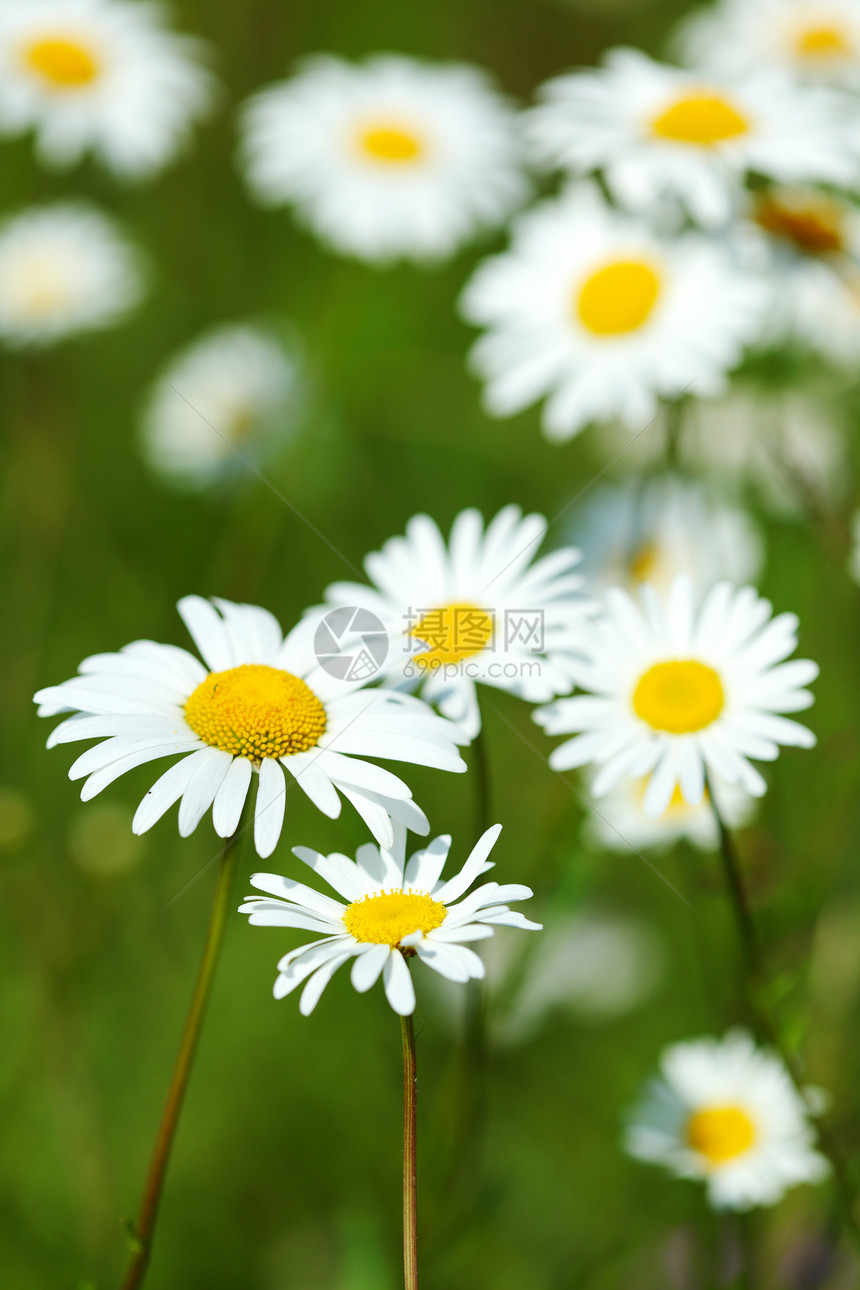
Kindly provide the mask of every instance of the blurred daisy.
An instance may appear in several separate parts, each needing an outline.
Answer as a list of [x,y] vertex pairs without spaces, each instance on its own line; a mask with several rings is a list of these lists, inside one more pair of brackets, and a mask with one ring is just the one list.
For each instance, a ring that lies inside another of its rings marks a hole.
[[156,471],[181,486],[199,489],[244,470],[249,459],[256,464],[292,434],[301,396],[299,355],[286,349],[274,336],[255,326],[234,325],[214,329],[173,359],[153,388],[143,417],[143,453]]
[[[820,398],[813,387],[798,390],[759,386],[750,382],[735,382],[727,396],[716,400],[691,400],[686,403],[675,450],[686,468],[734,486],[747,480],[753,484],[770,510],[787,515],[803,510],[811,497],[826,508],[839,498],[846,485],[846,454],[844,429],[835,416],[832,393]],[[612,455],[623,450],[628,468],[640,470],[663,463],[667,450],[666,428],[662,418],[632,442],[623,427],[607,428],[607,451]]]
[[433,259],[449,255],[482,228],[500,225],[528,194],[515,141],[514,114],[478,69],[466,66],[429,64],[386,54],[357,66],[333,57],[317,57],[306,62],[295,78],[260,92],[247,104],[242,121],[242,159],[249,188],[260,201],[268,205],[293,204],[303,222],[337,250],[373,262],[398,258]]
[[546,532],[546,520],[537,514],[525,515],[512,504],[502,509],[486,527],[478,510],[468,509],[456,516],[447,545],[435,521],[423,514],[409,520],[405,536],[392,538],[363,562],[372,586],[348,582],[332,584],[325,593],[329,603],[366,609],[382,622],[389,640],[387,677],[394,683],[417,683],[425,700],[436,705],[472,739],[482,725],[475,683],[485,684],[537,703],[570,690],[567,656],[576,646],[578,627],[588,603],[579,595],[582,579],[573,571],[581,555],[571,547],[534,559]]
[[367,755],[454,771],[467,769],[453,746],[462,740],[456,730],[416,698],[387,691],[361,691],[360,682],[349,685],[320,668],[313,649],[313,621],[306,619],[284,638],[276,619],[262,608],[191,596],[179,601],[179,611],[205,663],[181,648],[147,641],[133,642],[118,653],[97,655],[84,660],[75,679],[41,690],[35,697],[44,716],[75,712],[52,731],[47,746],[82,740],[103,740],[81,755],[68,772],[73,780],[86,777],[80,797],[89,800],[126,772],[153,760],[182,754],[145,795],[131,824],[135,833],[145,832],[178,800],[180,835],[191,834],[211,807],[215,832],[226,838],[236,831],[254,772],[258,775],[254,837],[258,854],[267,858],[279,840],[284,816],[287,773],[326,816],[337,819],[341,809],[340,793],[352,803],[382,845],[392,844],[392,817],[422,833],[429,827],[405,783],[391,773],[362,759]]
[[[719,844],[718,833],[708,791],[696,805],[687,802],[678,786],[674,790],[668,806],[656,817],[647,815],[644,809],[644,799],[649,779],[621,778],[595,803],[590,803],[590,813],[584,825],[584,834],[591,843],[617,851],[628,851],[632,848],[664,851],[683,840],[704,851],[715,851]],[[727,784],[712,777],[711,787],[716,797],[721,816],[730,828],[741,828],[749,823],[755,811],[755,799],[737,784]]]
[[580,432],[590,422],[617,419],[639,432],[657,412],[660,399],[670,399],[688,390],[703,397],[720,391],[726,373],[740,361],[744,347],[757,333],[764,291],[735,271],[721,250],[695,233],[662,240],[640,223],[609,208],[592,184],[581,184],[523,216],[515,225],[512,249],[481,264],[461,299],[466,319],[489,330],[472,350],[471,363],[487,384],[484,402],[491,415],[510,416],[548,395],[543,422],[547,437],[562,441]]
[[571,539],[583,552],[582,570],[588,590],[597,594],[613,584],[631,589],[646,581],[663,594],[678,574],[688,574],[696,591],[704,591],[721,578],[740,584],[756,578],[763,563],[762,537],[750,514],[728,504],[698,482],[671,475],[607,486],[594,491],[580,510],[570,530]]
[[817,664],[806,660],[785,661],[796,647],[797,617],[786,612],[772,619],[772,606],[750,587],[737,590],[726,582],[716,584],[697,609],[690,580],[680,576],[662,599],[647,585],[641,589],[640,604],[620,588],[609,589],[604,598],[605,613],[582,632],[584,661],[572,660],[571,674],[585,694],[563,699],[533,714],[549,734],[575,734],[551,753],[550,764],[559,771],[594,763],[599,767],[592,793],[599,798],[623,776],[650,777],[643,799],[644,813],[658,818],[670,804],[677,785],[686,801],[695,805],[703,799],[706,772],[761,797],[767,784],[748,759],[775,760],[781,745],[811,748],[815,741],[811,731],[780,714],[806,709],[814,700],[803,687],[818,675]]
[[614,198],[633,211],[648,212],[679,205],[698,222],[711,225],[727,221],[737,205],[745,175],[751,171],[783,182],[823,181],[849,184],[857,179],[857,161],[837,102],[825,91],[797,87],[773,74],[751,74],[739,82],[659,64],[631,48],[610,51],[603,68],[578,72],[552,79],[541,90],[541,104],[530,112],[528,135],[536,158],[579,176],[601,171]]
[[635,1158],[663,1165],[678,1177],[704,1181],[711,1206],[740,1210],[777,1203],[792,1185],[818,1182],[830,1172],[827,1160],[815,1150],[815,1133],[809,1119],[809,1108],[792,1084],[780,1059],[759,1048],[746,1033],[732,1030],[722,1040],[708,1039],[671,1045],[662,1055],[660,1075],[630,1119],[624,1147]]
[[506,902],[526,900],[534,894],[528,886],[486,883],[465,895],[478,877],[495,866],[487,858],[502,828],[497,824],[484,833],[457,874],[445,881],[440,877],[452,839],[440,836],[405,862],[405,830],[399,829],[395,848],[390,852],[369,844],[359,848],[354,862],[338,852],[327,856],[300,846],[292,851],[348,903],[330,897],[293,880],[273,874],[254,874],[251,885],[268,895],[248,898],[238,911],[249,915],[250,924],[294,928],[323,933],[323,937],[293,950],[280,960],[273,995],[281,999],[306,980],[299,1007],[303,1015],[309,1015],[337,968],[352,959],[351,982],[360,993],[369,990],[382,974],[386,996],[393,1010],[403,1016],[413,1013],[416,999],[406,959],[413,956],[447,979],[461,983],[484,977],[484,964],[468,944],[492,936],[495,925],[540,930],[540,925],[509,909]]
[[186,141],[191,124],[205,112],[211,96],[211,79],[201,65],[202,42],[167,31],[162,10],[156,5],[115,0],[5,0],[0,15],[0,131],[7,133],[35,130],[40,160],[55,167],[73,164],[88,150],[122,179],[142,179],[160,170]]
[[735,230],[739,250],[751,271],[760,274],[769,292],[769,308],[762,340],[766,344],[799,343],[831,361],[854,368],[860,359],[860,210],[844,200],[812,189],[774,189],[760,194],[750,203],[749,216]]
[[856,0],[723,0],[685,19],[676,35],[675,43],[684,61],[698,67],[704,66],[721,68],[731,75],[743,70],[764,68],[785,71],[806,82],[820,81],[856,87],[860,82],[860,3]]
[[0,339],[14,347],[51,345],[79,333],[102,329],[111,326],[138,303],[144,290],[140,256],[109,218],[84,204],[60,203],[26,210],[0,225]]

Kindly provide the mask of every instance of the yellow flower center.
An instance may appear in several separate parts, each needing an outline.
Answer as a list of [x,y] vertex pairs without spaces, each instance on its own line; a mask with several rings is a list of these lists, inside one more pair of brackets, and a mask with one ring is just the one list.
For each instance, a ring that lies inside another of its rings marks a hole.
[[633,694],[632,704],[635,714],[656,730],[677,734],[691,733],[705,728],[717,718],[724,707],[725,697],[720,677],[713,668],[694,659],[684,659],[654,664],[640,677]]
[[746,1111],[739,1106],[728,1105],[704,1108],[691,1115],[686,1126],[686,1136],[688,1144],[705,1159],[711,1168],[718,1167],[744,1154],[754,1145],[757,1135],[755,1125]]
[[576,315],[586,329],[598,336],[616,336],[637,330],[648,320],[658,300],[661,289],[661,282],[656,272],[649,264],[635,260],[622,260],[607,265],[591,274],[579,288],[576,299]]
[[768,194],[759,198],[753,214],[756,222],[774,236],[789,242],[798,250],[811,255],[820,255],[842,251],[844,247],[844,212],[839,203],[822,195],[814,194],[804,195],[802,200],[780,199],[778,195]]
[[61,37],[47,37],[36,40],[24,49],[23,58],[25,66],[54,88],[65,89],[76,89],[90,84],[99,76],[100,69],[98,61],[92,52],[77,40]]
[[447,915],[446,906],[425,894],[393,890],[374,893],[350,904],[344,912],[343,921],[348,932],[360,942],[389,945],[394,949],[405,936],[420,931],[426,934],[442,925]]
[[749,122],[729,100],[714,91],[701,90],[692,92],[680,98],[659,114],[651,123],[651,130],[654,135],[674,141],[701,147],[712,147],[725,141],[746,134],[749,129]]
[[629,573],[631,578],[637,582],[645,582],[652,576],[659,563],[660,552],[656,543],[650,542],[642,545],[634,554],[629,562]]
[[326,708],[304,681],[288,672],[264,665],[245,664],[220,672],[210,673],[193,692],[185,704],[185,717],[190,727],[205,743],[258,764],[265,758],[279,758],[308,750],[316,745],[327,726]]
[[824,60],[851,54],[851,43],[844,30],[832,24],[819,24],[801,30],[797,35],[795,45],[796,53],[802,58],[813,60]]
[[494,628],[493,614],[468,603],[452,603],[426,613],[410,633],[412,637],[430,647],[415,656],[414,661],[420,666],[431,670],[443,665],[455,665],[483,651],[492,640]]
[[413,131],[389,122],[376,122],[363,127],[358,134],[357,140],[359,149],[365,157],[384,165],[401,166],[416,162],[423,156],[426,150],[424,141]]
[[11,283],[17,306],[25,317],[37,320],[48,318],[64,308],[69,302],[72,294],[67,269],[51,255],[33,254],[29,256],[22,256],[13,268]]

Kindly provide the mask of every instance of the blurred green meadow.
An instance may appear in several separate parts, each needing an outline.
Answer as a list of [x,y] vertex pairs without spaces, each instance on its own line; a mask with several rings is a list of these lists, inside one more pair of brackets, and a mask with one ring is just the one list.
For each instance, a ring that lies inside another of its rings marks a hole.
[[[39,353],[3,354],[2,540],[4,705],[0,781],[0,1092],[0,1284],[13,1290],[116,1287],[200,953],[219,844],[208,817],[188,840],[178,838],[174,810],[142,839],[130,836],[131,815],[160,768],[143,766],[85,805],[68,777],[69,750],[45,751],[49,724],[34,718],[32,691],[72,675],[82,657],[142,638],[188,645],[174,603],[189,591],[266,605],[286,627],[418,510],[431,513],[444,529],[465,505],[492,515],[508,501],[553,517],[594,480],[610,458],[598,427],[560,448],[541,438],[538,408],[499,423],[486,418],[463,358],[473,333],[456,318],[455,301],[473,264],[504,235],[469,249],[441,268],[376,270],[329,255],[282,210],[263,213],[248,201],[235,168],[235,103],[309,53],[327,49],[352,58],[382,49],[479,63],[522,100],[551,72],[595,59],[610,43],[656,49],[684,5],[511,0],[443,0],[424,6],[383,3],[175,3],[177,24],[216,46],[222,100],[186,155],[154,184],[122,188],[90,164],[58,175],[37,168],[29,139],[4,143],[3,212],[67,195],[87,196],[118,217],[148,254],[151,291],[142,309],[115,330]],[[681,845],[666,853],[603,852],[583,841],[579,780],[547,769],[548,740],[511,696],[492,692],[483,706],[494,818],[504,823],[495,872],[535,887],[530,915],[549,923],[575,914],[629,919],[649,931],[659,961],[652,987],[623,1010],[555,1006],[521,1037],[504,1027],[505,988],[493,995],[489,1056],[481,1078],[482,1134],[462,1122],[466,1096],[456,1000],[418,979],[420,1249],[423,1285],[446,1290],[548,1290],[732,1285],[731,1251],[745,1223],[709,1214],[699,1189],[622,1155],[622,1119],[665,1044],[742,1022],[734,936],[715,858]],[[400,1043],[398,1022],[379,989],[359,997],[341,972],[310,1019],[271,996],[276,961],[302,935],[250,926],[233,916],[164,1193],[149,1281],[152,1290],[388,1290],[400,1284]],[[813,1082],[830,1092],[833,1124],[849,1155],[860,1156],[860,794],[860,593],[846,575],[848,517],[858,502],[854,460],[841,511],[822,522],[759,515],[768,543],[762,594],[801,617],[800,653],[821,663],[810,722],[820,742],[812,754],[789,749],[767,773],[770,791],[739,845],[775,968],[775,1002]],[[199,496],[178,493],[146,471],[137,446],[140,411],[151,379],[176,350],[215,324],[249,319],[293,324],[302,340],[310,385],[302,425],[261,479],[249,471],[234,488]],[[795,1190],[780,1207],[751,1217],[763,1245],[761,1286],[857,1285],[848,1256],[824,1257],[834,1198],[828,1185]],[[436,833],[451,831],[459,862],[476,839],[475,778],[414,769],[408,778]],[[290,870],[292,844],[350,852],[367,834],[351,807],[333,823],[292,790],[281,844],[265,869]],[[235,893],[238,904],[259,861],[245,844]],[[833,397],[853,426],[858,392],[833,387]],[[576,506],[549,529],[548,544],[560,544]],[[623,456],[606,477],[624,476]]]

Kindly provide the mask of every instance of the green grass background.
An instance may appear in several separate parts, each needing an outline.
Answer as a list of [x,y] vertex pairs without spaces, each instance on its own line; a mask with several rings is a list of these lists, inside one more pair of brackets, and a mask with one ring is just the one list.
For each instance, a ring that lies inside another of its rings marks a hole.
[[[292,320],[304,338],[316,393],[305,430],[268,473],[272,481],[354,564],[422,509],[446,526],[466,504],[490,514],[509,501],[555,515],[606,462],[599,429],[559,448],[542,440],[536,409],[503,423],[487,420],[463,359],[470,338],[453,305],[484,244],[431,272],[403,266],[380,272],[326,255],[283,211],[263,213],[247,202],[233,164],[235,103],[306,53],[327,49],[351,57],[383,49],[484,64],[513,95],[617,42],[657,49],[680,4],[576,6],[563,0],[439,0],[428,6],[377,0],[214,3],[177,3],[178,22],[216,45],[223,98],[189,155],[151,186],[124,190],[90,165],[56,176],[35,167],[29,140],[3,143],[3,210],[77,193],[113,211],[150,253],[153,290],[144,308],[117,331],[39,355],[2,356],[2,381],[0,899],[0,1282],[12,1290],[118,1286],[124,1259],[123,1220],[134,1215],[200,952],[215,870],[191,882],[218,849],[208,820],[187,840],[178,839],[174,812],[141,840],[129,837],[132,810],[163,765],[128,775],[86,806],[67,777],[71,750],[44,751],[49,726],[34,719],[31,692],[73,674],[81,657],[143,637],[187,644],[174,602],[189,591],[266,604],[288,626],[345,567],[262,482],[249,477],[235,493],[190,499],[151,479],[138,457],[135,432],[145,387],[165,359],[209,325],[252,317]],[[645,1008],[613,1022],[553,1016],[529,1044],[494,1051],[483,1080],[486,1138],[479,1154],[459,1124],[462,1070],[456,1029],[419,978],[421,1284],[439,1290],[712,1286],[742,1227],[707,1215],[699,1190],[621,1156],[620,1119],[664,1045],[738,1020],[736,949],[714,859],[682,848],[655,860],[692,909],[632,854],[599,854],[580,842],[581,803],[544,762],[549,745],[522,704],[494,695],[486,719],[495,814],[506,826],[496,852],[499,879],[532,882],[536,918],[589,909],[645,919],[665,943],[665,979]],[[310,1020],[270,996],[276,960],[299,936],[250,927],[237,915],[232,920],[165,1191],[149,1283],[153,1290],[387,1290],[400,1280],[400,1056],[398,1023],[378,989],[359,998],[342,971]],[[764,593],[802,616],[801,652],[822,664],[811,720],[821,742],[814,753],[788,752],[767,772],[771,791],[741,847],[782,990],[781,1011],[814,1080],[832,1091],[836,1129],[849,1152],[858,1149],[860,878],[858,874],[858,591],[845,575],[845,517],[856,497],[851,479],[842,513],[827,528],[770,519]],[[801,1287],[798,1257],[827,1230],[832,1197],[827,1187],[802,1190],[751,1224],[761,1247],[762,1285]],[[409,771],[435,832],[452,831],[460,860],[475,838],[473,777]],[[267,868],[289,870],[291,844],[348,850],[365,836],[350,807],[333,823],[292,792],[282,843]],[[257,862],[248,847],[240,858],[237,903]],[[853,1285],[844,1266],[827,1283]]]

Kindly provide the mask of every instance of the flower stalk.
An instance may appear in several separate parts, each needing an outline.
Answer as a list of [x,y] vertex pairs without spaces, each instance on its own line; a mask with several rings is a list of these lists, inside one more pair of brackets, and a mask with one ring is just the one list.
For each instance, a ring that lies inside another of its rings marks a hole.
[[239,828],[224,844],[221,853],[213,903],[200,966],[147,1176],[138,1217],[130,1233],[131,1256],[121,1290],[137,1290],[143,1283],[148,1266],[162,1192],[176,1130],[220,954],[231,897],[238,839],[244,831],[241,822]]
[[[743,970],[742,979],[747,1007],[759,1038],[770,1045],[779,1056],[798,1094],[806,1102],[806,1090],[801,1072],[794,1055],[784,1042],[780,1029],[766,1001],[767,975],[764,956],[733,837],[724,820],[716,801],[712,785],[707,782],[707,791],[719,837],[721,858],[726,885],[742,952]],[[825,1122],[816,1120],[820,1147],[832,1167],[834,1184],[845,1227],[856,1249],[860,1254],[860,1226],[855,1211],[856,1191],[841,1150]]]
[[404,1086],[403,1180],[403,1225],[404,1281],[405,1290],[418,1290],[417,1239],[417,1075],[415,1039],[413,1017],[401,1016]]

